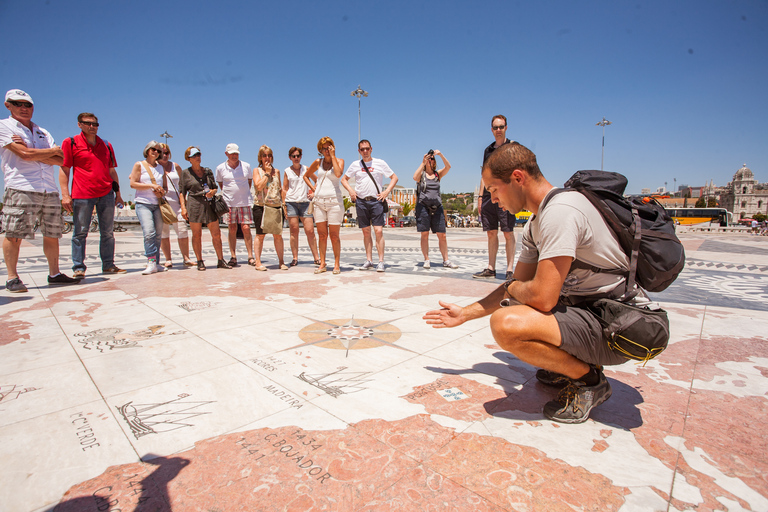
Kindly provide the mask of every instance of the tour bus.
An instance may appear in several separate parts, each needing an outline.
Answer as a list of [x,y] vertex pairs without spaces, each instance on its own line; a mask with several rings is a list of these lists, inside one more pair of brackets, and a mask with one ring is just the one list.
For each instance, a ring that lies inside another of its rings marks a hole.
[[733,214],[722,208],[665,208],[668,214],[680,225],[687,225],[705,223],[719,223],[719,225],[724,227],[733,224]]
[[522,210],[522,211],[515,213],[516,220],[516,224],[518,225],[522,225],[526,224],[529,219],[532,213],[526,210]]

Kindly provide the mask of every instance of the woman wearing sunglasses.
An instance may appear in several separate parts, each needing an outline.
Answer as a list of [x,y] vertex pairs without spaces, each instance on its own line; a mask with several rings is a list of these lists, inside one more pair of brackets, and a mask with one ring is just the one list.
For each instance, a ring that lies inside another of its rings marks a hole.
[[168,203],[177,215],[178,222],[171,224],[163,224],[161,244],[161,250],[165,258],[164,268],[172,268],[172,258],[170,238],[171,227],[176,233],[179,247],[185,266],[192,266],[196,265],[189,259],[189,244],[187,224],[181,214],[182,199],[179,190],[179,183],[182,172],[181,168],[179,164],[171,161],[171,152],[169,147],[166,143],[161,143],[162,152],[159,163],[163,170],[168,183],[168,189],[165,198]]
[[253,171],[252,188],[252,193],[254,200],[253,213],[256,235],[254,239],[255,270],[260,271],[266,271],[267,267],[262,264],[261,257],[264,240],[267,233],[272,233],[280,270],[286,270],[290,268],[284,262],[284,241],[282,235],[283,212],[282,205],[283,200],[280,173],[273,165],[274,158],[272,148],[262,144],[258,153],[258,167]]
[[289,224],[290,237],[289,241],[293,259],[289,266],[294,266],[298,264],[299,223],[302,223],[306,237],[316,265],[320,264],[318,257],[314,229],[313,213],[306,213],[311,200],[308,195],[309,189],[304,180],[308,168],[301,164],[302,152],[301,148],[293,147],[288,150],[292,165],[284,170],[283,193],[285,198],[286,214]]
[[201,152],[198,147],[190,146],[185,152],[185,158],[192,165],[183,171],[179,185],[179,191],[182,199],[181,206],[181,213],[184,218],[189,221],[192,232],[192,247],[197,259],[197,271],[205,271],[206,267],[202,258],[202,228],[203,224],[207,225],[212,238],[213,245],[218,259],[217,268],[231,269],[231,267],[223,260],[222,241],[219,220],[213,208],[212,199],[216,192],[217,186],[213,173],[210,168],[201,166]]
[[141,274],[147,275],[166,270],[166,268],[158,264],[159,258],[161,237],[163,226],[162,215],[160,211],[159,199],[165,196],[167,184],[167,180],[162,168],[158,163],[162,150],[159,142],[153,140],[146,145],[143,152],[144,160],[135,163],[130,175],[130,187],[136,190],[135,197],[135,210],[143,232],[145,253],[148,261],[147,267]]

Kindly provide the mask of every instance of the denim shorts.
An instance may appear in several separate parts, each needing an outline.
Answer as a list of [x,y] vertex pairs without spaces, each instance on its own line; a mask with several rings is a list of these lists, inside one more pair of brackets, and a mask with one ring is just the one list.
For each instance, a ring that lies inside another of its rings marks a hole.
[[34,239],[35,222],[38,222],[42,236],[52,238],[61,238],[63,225],[61,209],[61,202],[58,192],[31,192],[7,188],[4,195],[3,204],[3,226],[6,238]]
[[314,216],[306,212],[307,209],[310,203],[308,202],[286,202],[286,207],[287,217],[294,217],[311,218]]

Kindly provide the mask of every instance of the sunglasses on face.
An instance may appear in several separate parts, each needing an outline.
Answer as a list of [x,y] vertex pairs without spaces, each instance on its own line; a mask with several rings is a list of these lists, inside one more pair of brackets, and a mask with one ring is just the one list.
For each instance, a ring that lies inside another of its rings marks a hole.
[[507,127],[505,126],[507,125],[496,125],[498,126],[493,126],[493,130],[501,130]]
[[170,156],[170,152],[168,151],[162,151],[163,156],[164,155],[166,155]]
[[369,151],[373,148],[369,147],[364,147],[360,148],[360,151]]
[[149,148],[149,151],[154,151],[160,153],[162,153],[162,150],[157,148],[151,147],[153,148]]
[[20,107],[31,108],[33,107],[33,104],[29,102],[12,101],[8,100],[10,104],[16,107]]
[[302,155],[298,154],[293,154],[295,155],[291,155],[291,158],[301,158]]
[[95,127],[99,127],[99,123],[98,122],[94,122],[82,121],[79,123],[85,126]]

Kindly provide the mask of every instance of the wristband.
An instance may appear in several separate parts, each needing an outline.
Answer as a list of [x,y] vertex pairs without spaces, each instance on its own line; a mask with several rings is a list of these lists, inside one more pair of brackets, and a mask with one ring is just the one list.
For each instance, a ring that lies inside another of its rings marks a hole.
[[514,277],[504,283],[503,286],[505,290],[505,293],[509,295],[508,287],[514,282],[518,280]]

